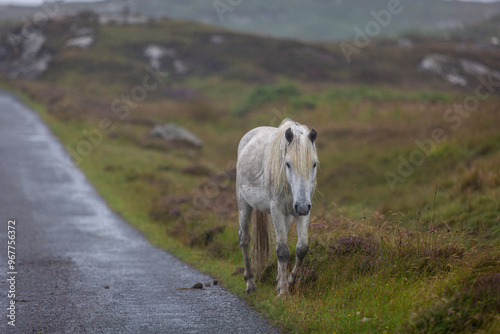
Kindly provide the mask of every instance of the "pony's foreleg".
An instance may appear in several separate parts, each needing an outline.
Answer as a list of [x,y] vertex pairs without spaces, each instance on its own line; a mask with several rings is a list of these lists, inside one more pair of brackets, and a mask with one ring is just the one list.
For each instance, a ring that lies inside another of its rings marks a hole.
[[249,257],[250,230],[251,218],[253,208],[244,201],[239,201],[238,205],[239,219],[239,228],[238,232],[239,238],[239,244],[242,252],[244,263],[244,278],[246,282],[246,292],[250,293],[256,290],[256,286],[251,269],[251,265]]
[[308,231],[310,215],[305,216],[301,216],[296,219],[297,234],[298,238],[296,248],[296,260],[295,265],[293,269],[289,278],[289,284],[294,284],[295,280],[297,276],[297,272],[301,265],[303,260],[307,253],[309,248],[308,239]]
[[272,213],[272,218],[275,230],[276,238],[276,248],[278,264],[277,291],[280,296],[287,295],[289,291],[289,284],[287,278],[287,264],[289,256],[289,250],[287,242],[287,237],[289,229],[293,220],[293,216],[286,217],[280,213]]

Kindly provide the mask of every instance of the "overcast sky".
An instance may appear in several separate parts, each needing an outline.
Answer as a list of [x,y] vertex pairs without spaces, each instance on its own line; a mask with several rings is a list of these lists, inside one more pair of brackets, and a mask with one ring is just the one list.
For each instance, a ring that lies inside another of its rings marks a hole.
[[[20,5],[40,5],[45,2],[52,2],[49,0],[50,1],[42,0],[0,0],[0,4]],[[61,2],[94,2],[97,0],[65,0],[63,1],[58,1]]]
[[[0,0],[0,4],[5,4],[24,5],[39,5],[47,1],[45,0]],[[474,2],[496,2],[500,1],[500,0],[461,0],[459,1]],[[60,1],[63,2],[92,2],[97,0],[63,0],[65,1]]]

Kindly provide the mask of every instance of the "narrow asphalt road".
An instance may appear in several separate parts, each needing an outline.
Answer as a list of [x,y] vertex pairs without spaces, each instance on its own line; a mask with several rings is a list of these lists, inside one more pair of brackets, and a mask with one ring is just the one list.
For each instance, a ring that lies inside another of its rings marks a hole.
[[[202,290],[178,290],[179,287],[188,287],[197,282],[212,282],[213,278],[196,271],[169,254],[149,244],[141,234],[110,210],[78,168],[70,168],[61,180],[53,169],[53,162],[67,162],[65,150],[36,114],[11,95],[0,91],[0,259],[1,333],[265,333],[276,332],[266,321],[242,301],[219,286],[211,286]],[[16,241],[11,251],[9,255],[7,241]],[[9,269],[8,256],[15,261]]]

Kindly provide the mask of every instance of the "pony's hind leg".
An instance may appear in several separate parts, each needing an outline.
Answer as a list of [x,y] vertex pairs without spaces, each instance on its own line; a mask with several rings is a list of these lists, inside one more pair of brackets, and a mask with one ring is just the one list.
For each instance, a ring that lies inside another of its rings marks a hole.
[[253,208],[249,205],[243,200],[238,201],[239,225],[238,236],[239,234],[239,244],[242,252],[244,263],[244,278],[246,282],[246,292],[250,293],[256,290],[256,286],[253,275],[251,270],[251,266],[249,256],[250,230],[251,219]]

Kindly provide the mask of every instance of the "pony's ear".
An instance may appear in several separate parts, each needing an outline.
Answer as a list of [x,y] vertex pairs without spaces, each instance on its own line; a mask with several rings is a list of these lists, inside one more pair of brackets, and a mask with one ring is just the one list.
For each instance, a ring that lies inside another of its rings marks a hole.
[[308,136],[312,143],[314,143],[314,141],[315,141],[317,137],[317,133],[315,129],[311,129],[311,130]]
[[294,136],[292,132],[291,128],[288,128],[285,133],[285,137],[289,144],[293,141]]

